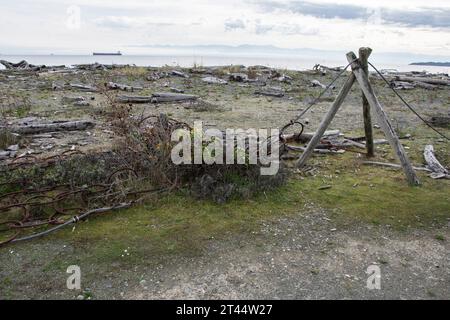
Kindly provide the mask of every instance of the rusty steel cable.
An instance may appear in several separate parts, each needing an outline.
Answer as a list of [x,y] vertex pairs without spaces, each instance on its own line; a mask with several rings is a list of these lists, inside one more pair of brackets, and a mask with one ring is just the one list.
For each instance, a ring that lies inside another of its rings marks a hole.
[[389,82],[384,76],[372,63],[368,62],[368,63],[377,73],[388,86],[403,103],[409,110],[415,114],[418,118],[439,135],[448,141],[450,141],[450,138],[448,137],[437,129],[431,124],[422,117],[400,94]]

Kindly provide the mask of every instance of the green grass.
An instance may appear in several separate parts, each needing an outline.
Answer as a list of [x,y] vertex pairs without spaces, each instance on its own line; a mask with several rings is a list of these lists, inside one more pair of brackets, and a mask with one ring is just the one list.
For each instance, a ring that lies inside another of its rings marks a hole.
[[[252,200],[235,200],[222,205],[217,204],[211,201],[197,201],[188,196],[181,193],[161,198],[152,204],[142,205],[126,210],[92,218],[87,222],[77,225],[75,231],[67,229],[53,236],[55,238],[70,240],[78,247],[89,248],[92,253],[91,260],[106,261],[124,261],[136,263],[141,263],[144,257],[183,252],[187,254],[199,254],[206,240],[237,232],[247,232],[253,230],[262,220],[283,214],[289,214],[299,210],[302,202],[301,198],[285,192],[281,189],[267,196],[263,194]],[[124,254],[124,250],[128,251],[129,255]]]
[[[335,223],[345,225],[357,223],[366,223],[378,225],[389,225],[399,230],[443,224],[450,215],[450,204],[448,197],[449,181],[436,181],[421,175],[423,186],[409,188],[401,172],[362,166],[357,176],[350,172],[331,178],[329,170],[314,177],[302,177],[294,175],[284,187],[246,200],[234,200],[221,205],[207,200],[196,200],[182,192],[163,197],[153,202],[125,210],[94,217],[77,225],[74,231],[69,228],[40,241],[66,240],[83,253],[83,259],[79,258],[80,263],[88,261],[95,263],[142,264],[155,263],[159,257],[180,253],[194,256],[200,254],[208,240],[254,231],[265,221],[275,218],[305,212],[305,204],[327,210]],[[325,190],[318,190],[324,183],[333,186]],[[61,261],[49,261],[56,268],[60,267]],[[51,270],[52,266],[46,265],[45,269]]]

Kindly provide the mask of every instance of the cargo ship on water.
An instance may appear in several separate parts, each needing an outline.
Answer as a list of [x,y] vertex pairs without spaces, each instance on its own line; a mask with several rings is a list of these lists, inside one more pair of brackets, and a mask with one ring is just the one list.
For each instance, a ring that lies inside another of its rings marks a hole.
[[119,51],[115,53],[99,52],[94,52],[93,55],[96,56],[120,56],[123,54]]

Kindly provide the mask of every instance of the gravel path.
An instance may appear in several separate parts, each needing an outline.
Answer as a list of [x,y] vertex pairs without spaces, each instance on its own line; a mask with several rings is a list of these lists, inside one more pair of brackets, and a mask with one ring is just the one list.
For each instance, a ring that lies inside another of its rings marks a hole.
[[[385,227],[363,226],[346,227],[346,230],[338,230],[323,212],[315,212],[307,216],[281,219],[275,222],[265,224],[259,233],[230,239],[225,242],[211,241],[201,257],[189,258],[176,258],[160,268],[147,273],[139,285],[122,293],[124,298],[134,299],[335,299],[450,299],[450,253],[448,243],[435,238],[436,231],[411,231],[403,234]],[[368,290],[366,269],[371,265],[377,265],[381,272],[381,289]],[[438,232],[448,238],[450,234],[448,226]]]

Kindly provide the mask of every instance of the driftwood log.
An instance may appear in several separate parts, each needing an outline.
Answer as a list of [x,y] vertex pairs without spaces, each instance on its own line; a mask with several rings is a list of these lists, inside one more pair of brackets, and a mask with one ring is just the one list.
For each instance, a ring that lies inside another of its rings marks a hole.
[[413,89],[417,87],[429,90],[433,90],[439,87],[436,85],[420,81],[411,82],[401,81],[391,81],[390,84],[391,87],[398,90],[408,90]]
[[168,93],[156,93],[152,94],[152,98],[153,96],[152,102],[156,103],[161,102],[170,102],[187,101],[191,101],[196,100],[199,98],[197,96],[193,95],[186,94]]
[[33,65],[28,63],[27,61],[23,60],[17,63],[12,63],[5,60],[0,60],[0,63],[5,66],[6,69],[11,70],[18,70],[37,71],[45,68],[45,66],[44,65],[40,66]]
[[210,76],[200,79],[204,82],[210,84],[228,84],[228,82],[222,79],[216,77]]
[[[388,167],[396,169],[402,169],[402,166],[399,164],[382,162],[370,161],[363,161],[362,164],[366,165],[381,166]],[[432,172],[430,169],[422,167],[414,166],[414,170],[419,171]]]
[[97,63],[87,64],[79,64],[73,65],[74,68],[80,70],[88,70],[92,71],[101,70],[110,70],[128,67],[130,67],[130,65],[126,64],[120,65],[122,64],[109,64],[111,65],[106,64],[102,64],[95,62]]
[[444,126],[442,127],[449,126],[450,124],[450,116],[434,116],[430,118],[430,123],[436,126]]
[[171,75],[183,78],[190,78],[188,77],[190,76],[185,73],[180,71],[174,70],[172,70],[171,73]]
[[[434,149],[432,145],[426,145],[424,152],[424,156],[427,166],[425,167],[413,166],[413,169],[417,171],[424,171],[430,173],[430,177],[434,179],[442,179],[440,178],[450,179],[450,175],[448,174],[448,170],[443,167],[436,158],[434,153]],[[402,167],[401,165],[393,163],[380,162],[372,161],[363,161],[362,164],[367,165],[381,166],[388,167],[396,169],[401,169]]]
[[73,131],[86,130],[94,127],[95,123],[91,121],[82,120],[78,121],[64,121],[48,123],[33,123],[25,125],[16,125],[5,127],[4,128],[12,132],[20,134],[31,134],[51,132],[62,131]]
[[414,83],[407,82],[401,81],[391,81],[390,83],[390,87],[399,90],[410,90],[415,88],[415,87]]
[[117,97],[117,101],[121,103],[151,103],[170,102],[191,101],[199,99],[197,96],[193,95],[173,93],[155,93],[150,96],[121,96]]
[[133,92],[136,91],[143,90],[143,87],[136,87],[123,84],[116,83],[112,82],[108,82],[106,85],[107,88],[111,90],[116,90],[129,91]]
[[316,80],[312,80],[311,82],[311,86],[314,87],[319,87],[323,89],[327,88],[326,87],[326,85],[322,84],[320,81]]
[[283,97],[285,94],[282,90],[274,88],[266,88],[264,89],[255,91],[255,94],[267,96],[276,97]]
[[394,80],[398,81],[409,82],[418,82],[430,84],[450,86],[450,80],[441,79],[426,77],[420,77],[400,76],[396,76],[395,75]]
[[326,70],[331,71],[338,72],[342,71],[343,67],[330,67],[319,64],[315,64],[313,68],[314,71],[322,71]]
[[437,159],[435,155],[433,146],[431,145],[426,145],[424,149],[424,158],[427,164],[427,168],[431,170],[433,174],[429,175],[434,179],[445,178],[447,177],[449,173],[447,169],[443,167]]
[[433,84],[425,83],[427,82],[418,81],[416,82],[414,82],[413,85],[415,85],[417,87],[429,90],[433,90],[437,88],[438,88],[438,86]]
[[229,76],[229,81],[238,82],[248,82],[249,79],[247,74],[243,73],[231,73]]
[[72,83],[70,85],[71,88],[76,89],[83,91],[94,92],[98,91],[98,89],[97,88],[93,86],[80,84]]

